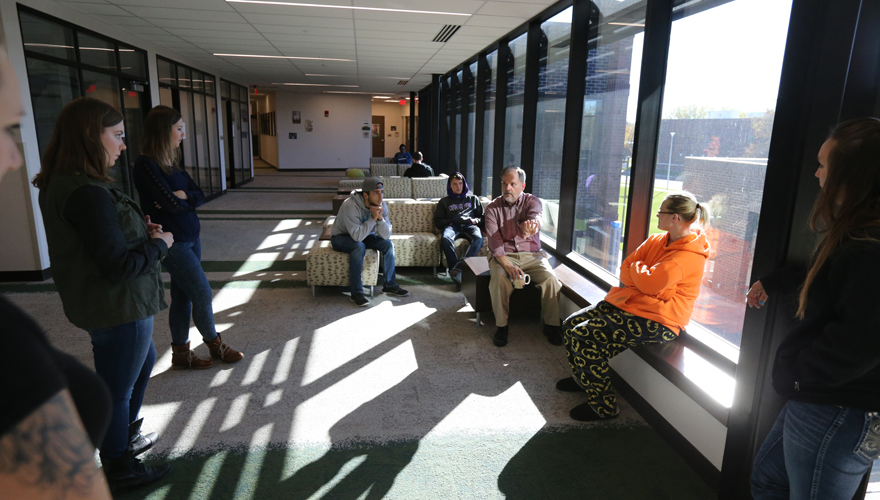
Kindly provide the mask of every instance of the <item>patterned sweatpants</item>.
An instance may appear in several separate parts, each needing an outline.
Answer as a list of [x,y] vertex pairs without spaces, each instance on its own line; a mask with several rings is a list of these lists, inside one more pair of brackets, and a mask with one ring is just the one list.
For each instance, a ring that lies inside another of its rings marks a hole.
[[658,344],[675,340],[677,336],[673,331],[661,324],[624,311],[602,300],[597,304],[574,313],[565,320],[562,327],[566,351],[574,379],[584,389],[588,396],[588,404],[601,417],[611,417],[618,413],[616,398],[610,381],[608,360],[632,346]]

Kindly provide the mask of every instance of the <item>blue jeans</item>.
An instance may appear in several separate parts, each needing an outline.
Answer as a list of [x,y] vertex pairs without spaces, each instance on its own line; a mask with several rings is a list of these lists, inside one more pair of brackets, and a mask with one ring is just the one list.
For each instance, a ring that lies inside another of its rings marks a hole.
[[394,250],[391,241],[372,234],[368,235],[363,241],[358,242],[346,234],[332,236],[331,243],[334,250],[349,254],[350,290],[351,294],[363,293],[362,272],[365,249],[376,249],[381,253],[383,260],[384,288],[396,288]]
[[451,224],[445,228],[440,242],[441,248],[445,255],[448,268],[452,269],[458,266],[459,260],[454,249],[454,241],[459,238],[462,237],[468,240],[470,244],[464,256],[465,258],[477,256],[483,245],[483,240],[481,232],[478,226],[472,225],[467,226],[456,224]]
[[210,285],[200,264],[201,256],[200,239],[193,242],[175,242],[169,250],[164,262],[171,278],[171,303],[169,311],[169,322],[173,345],[185,345],[189,340],[190,316],[206,343],[218,337],[215,327],[212,303],[213,297]]
[[156,353],[152,340],[153,316],[108,328],[87,331],[91,335],[96,372],[104,381],[110,390],[112,401],[112,414],[109,427],[100,449],[102,457],[113,458],[123,455],[129,447],[129,425],[136,420],[143,401],[145,391],[156,357]]
[[756,456],[751,482],[753,500],[778,499],[851,500],[868,468],[880,453],[880,417],[873,413],[853,408],[788,401],[784,407]]

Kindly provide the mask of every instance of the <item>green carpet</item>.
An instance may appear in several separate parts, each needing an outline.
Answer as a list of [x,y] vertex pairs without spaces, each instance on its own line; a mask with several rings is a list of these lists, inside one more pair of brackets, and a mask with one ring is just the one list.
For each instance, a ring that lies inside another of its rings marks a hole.
[[[456,498],[553,499],[700,500],[716,498],[716,494],[650,429],[645,427],[622,428],[593,427],[540,430],[510,459],[486,455],[476,468],[471,465],[465,471],[455,458],[465,450],[485,446],[485,438],[446,438],[427,442],[415,439],[384,443],[347,442],[333,445],[330,450],[294,449],[289,455],[286,449],[276,448],[248,453],[244,450],[219,450],[214,453],[200,453],[170,460],[174,469],[169,476],[148,488],[117,497],[121,500],[148,499],[154,500],[201,499],[303,499],[311,498],[344,499],[441,499]],[[418,452],[430,455],[430,460],[413,460]],[[424,482],[439,483],[426,490]]]

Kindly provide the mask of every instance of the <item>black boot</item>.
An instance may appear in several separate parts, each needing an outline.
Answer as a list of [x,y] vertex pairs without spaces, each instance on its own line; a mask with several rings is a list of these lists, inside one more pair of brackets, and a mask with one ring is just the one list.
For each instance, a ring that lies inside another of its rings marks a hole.
[[150,449],[157,440],[157,433],[153,432],[146,434],[142,434],[140,431],[142,424],[144,418],[141,418],[131,423],[129,428],[130,448],[134,457]]
[[133,456],[130,449],[123,456],[112,458],[101,457],[104,472],[111,492],[114,496],[130,490],[153,483],[168,474],[171,470],[171,465],[167,464],[152,466],[146,466]]

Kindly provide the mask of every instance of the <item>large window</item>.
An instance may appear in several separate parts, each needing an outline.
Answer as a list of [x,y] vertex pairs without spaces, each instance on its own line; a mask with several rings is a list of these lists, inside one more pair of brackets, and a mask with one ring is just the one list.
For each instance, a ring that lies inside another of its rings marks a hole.
[[641,22],[645,15],[645,5],[620,12],[591,12],[589,30],[590,43],[587,58],[575,212],[574,217],[573,250],[616,277],[622,258],[622,244],[625,227],[626,200],[629,194],[629,171],[632,159],[632,139],[635,123],[643,37]]
[[[740,342],[746,305],[744,299],[747,292],[767,164],[767,158],[792,1],[736,0],[701,12],[688,12],[693,7],[685,7],[672,27],[655,174],[652,213],[656,211],[665,194],[683,189],[694,193],[713,213],[712,224],[707,233],[713,249],[713,257],[707,262],[703,283],[692,320],[737,346]],[[748,24],[750,36],[744,38],[736,27]]]
[[559,203],[568,72],[571,35],[571,19],[573,7],[570,7],[541,24],[541,39],[539,59],[539,80],[535,138],[535,151],[533,171],[531,182],[531,192],[542,199],[544,220],[542,226],[542,233],[552,238],[556,238],[559,215]]
[[149,110],[150,102],[146,69],[146,52],[69,24],[25,7],[19,7],[19,15],[38,142],[41,154],[45,152],[54,132],[56,120],[62,109],[74,99],[85,96],[99,99],[120,110],[124,118],[127,150],[122,154],[111,172],[117,187],[128,194],[135,195],[130,172],[134,160],[139,154],[145,113]]
[[222,190],[218,133],[216,124],[218,120],[214,80],[214,76],[157,56],[157,64],[159,72],[160,97],[162,104],[172,106],[181,113],[185,126],[186,136],[181,145],[182,151],[181,167],[186,170],[207,196],[218,195]]
[[486,55],[486,72],[480,77],[484,79],[485,91],[483,134],[482,171],[481,196],[491,197],[493,190],[494,140],[497,85],[497,51],[492,51]]
[[503,168],[512,166],[521,167],[521,161],[523,129],[523,114],[525,83],[527,38],[527,34],[523,34],[508,43],[509,57],[505,67],[507,71],[507,92],[503,155]]
[[462,101],[463,71],[459,69],[454,80],[454,91],[455,100],[453,112],[455,125],[454,130],[454,154],[450,162],[450,173],[463,170],[462,166],[460,165],[461,151]]

